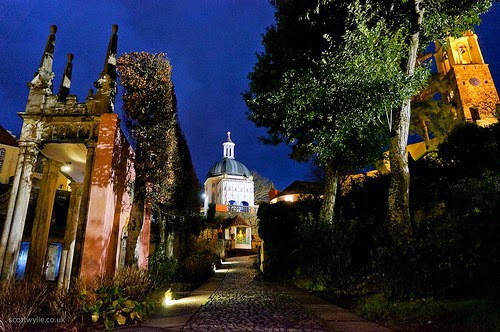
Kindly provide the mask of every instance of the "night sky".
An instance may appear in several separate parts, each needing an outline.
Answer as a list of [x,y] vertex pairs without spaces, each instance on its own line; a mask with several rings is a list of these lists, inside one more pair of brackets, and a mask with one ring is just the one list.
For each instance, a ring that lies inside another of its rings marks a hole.
[[[74,54],[71,94],[76,94],[82,103],[102,69],[112,24],[119,24],[118,53],[137,51],[165,52],[171,61],[180,119],[200,181],[204,182],[206,174],[213,163],[222,158],[222,144],[228,131],[232,131],[236,159],[272,180],[278,189],[283,189],[295,179],[305,179],[309,165],[289,160],[287,147],[266,146],[258,141],[258,137],[265,134],[265,130],[256,128],[245,116],[246,106],[240,94],[249,86],[247,76],[256,61],[255,53],[262,51],[261,36],[274,21],[274,10],[266,0],[123,1],[10,1],[2,0],[0,6],[0,124],[18,136],[23,123],[16,113],[24,110],[28,93],[27,84],[39,66],[51,23],[57,25],[54,67],[55,77],[54,81],[55,93],[59,87],[68,52]],[[483,24],[476,29],[485,60],[489,64],[496,85],[500,88],[500,4],[496,3],[490,11],[483,16]],[[119,100],[116,108],[122,108]]]

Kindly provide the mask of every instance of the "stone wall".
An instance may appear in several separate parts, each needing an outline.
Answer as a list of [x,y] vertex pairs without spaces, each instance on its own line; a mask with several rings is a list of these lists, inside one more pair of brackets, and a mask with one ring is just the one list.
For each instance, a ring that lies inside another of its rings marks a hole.
[[487,64],[477,64],[475,65],[458,65],[453,67],[449,74],[453,86],[452,99],[459,107],[458,118],[463,121],[473,121],[473,116],[471,113],[471,108],[476,108],[479,113],[480,119],[483,120],[495,118],[495,113],[496,105],[500,102],[496,88]]

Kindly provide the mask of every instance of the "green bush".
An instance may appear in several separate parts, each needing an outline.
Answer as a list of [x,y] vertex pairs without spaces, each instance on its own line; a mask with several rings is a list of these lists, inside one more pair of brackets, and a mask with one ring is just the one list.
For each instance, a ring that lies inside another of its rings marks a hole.
[[338,220],[333,224],[325,223],[311,218],[300,225],[298,229],[299,236],[298,239],[300,245],[298,249],[294,254],[298,263],[295,272],[295,278],[298,280],[308,280],[310,284],[308,288],[317,290],[336,289],[348,287],[351,280],[351,248],[350,225],[342,220]]
[[480,128],[474,125],[459,126],[440,147],[437,154],[428,155],[413,164],[411,170],[413,174],[411,188],[412,213],[414,221],[412,238],[403,242],[395,241],[379,245],[374,256],[374,265],[377,271],[381,288],[389,296],[406,299],[423,297],[478,296],[486,295],[499,288],[500,272],[500,226],[497,220],[500,213],[500,165],[498,156],[500,152],[500,124],[486,128]]
[[127,267],[118,271],[112,276],[104,275],[96,278],[82,288],[81,293],[83,300],[84,321],[88,324],[96,324],[107,329],[111,329],[118,325],[133,324],[141,322],[153,307],[149,297],[155,286],[147,271],[133,267]]
[[[462,203],[461,207],[445,210],[441,216],[436,218],[431,217],[420,221],[414,226],[414,236],[410,240],[379,247],[375,256],[374,264],[378,273],[380,284],[388,296],[409,299],[423,297],[476,296],[484,294],[498,284],[498,243],[499,226],[494,217],[484,211],[490,208],[483,206],[489,201],[483,195],[488,193],[483,188],[475,192],[477,196],[481,196],[485,203],[478,205]],[[464,188],[455,192],[452,185],[450,188],[454,195],[462,195]],[[472,182],[465,186],[471,188],[475,187]],[[451,205],[456,203],[447,202]]]
[[387,205],[388,175],[356,181],[347,193],[339,195],[336,206],[336,219],[331,225],[318,222],[317,213],[321,202],[309,201],[291,204],[284,202],[270,205],[264,204],[259,208],[259,233],[264,242],[265,253],[264,272],[269,276],[295,280],[302,287],[338,294],[349,293],[357,296],[381,293],[392,299],[442,298],[488,296],[500,290],[500,205],[500,124],[485,128],[472,125],[458,127],[440,147],[439,151],[411,163],[411,198],[412,236],[408,239],[395,237],[387,220]]
[[159,286],[163,286],[174,281],[178,280],[179,276],[178,277],[179,271],[179,264],[177,259],[171,258],[165,258],[161,260],[156,260],[152,266],[151,265],[150,272],[151,276]]
[[202,283],[208,279],[212,276],[214,272],[213,267],[218,258],[216,255],[210,252],[203,252],[205,253],[196,254],[188,257],[181,261],[179,268],[179,272],[181,279],[185,282],[196,284]]
[[[116,285],[109,287],[103,287],[92,291],[91,295],[85,299],[86,302],[83,309],[86,314],[90,315],[92,322],[103,325],[108,330],[112,329],[117,325],[123,325],[141,322],[152,307],[148,301],[139,301],[136,299],[125,296],[125,289]],[[82,295],[86,297],[87,293],[85,291]]]
[[412,330],[436,330],[483,331],[496,331],[500,330],[500,307],[498,302],[486,299],[475,299],[448,301],[438,300],[430,298],[418,299],[411,301],[397,301],[387,300],[382,294],[377,294],[366,299],[360,302],[355,309],[356,313],[370,320],[378,321],[389,325],[397,329]]
[[285,202],[279,202],[275,204],[262,204],[259,208],[258,212],[259,224],[259,235],[264,241],[265,258],[264,265],[264,273],[269,277],[287,279],[293,277],[296,269],[300,263],[296,261],[297,257],[296,253],[300,246],[299,235],[299,229],[301,224],[308,220],[310,215],[314,217],[319,213],[320,202],[316,200],[309,200],[311,201],[299,202],[293,204]]

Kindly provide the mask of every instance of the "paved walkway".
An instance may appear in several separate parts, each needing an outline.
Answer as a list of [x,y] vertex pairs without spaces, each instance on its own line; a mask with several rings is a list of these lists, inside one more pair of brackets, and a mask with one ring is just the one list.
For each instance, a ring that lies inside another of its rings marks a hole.
[[134,331],[152,332],[157,331],[288,331],[351,331],[385,332],[389,329],[360,318],[347,311],[314,296],[307,292],[286,284],[269,282],[256,277],[257,272],[253,265],[253,257],[236,257],[228,260],[213,278],[198,289],[182,299],[175,301],[173,305],[160,310],[140,327],[133,328]]

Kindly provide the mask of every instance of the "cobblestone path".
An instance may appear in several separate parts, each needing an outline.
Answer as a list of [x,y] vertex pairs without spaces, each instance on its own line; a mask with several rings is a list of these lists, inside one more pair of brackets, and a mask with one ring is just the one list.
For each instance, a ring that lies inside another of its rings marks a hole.
[[230,260],[231,264],[224,280],[216,291],[184,327],[182,331],[320,331],[324,331],[324,323],[317,318],[308,314],[300,305],[274,287],[272,283],[256,278],[257,270],[252,266],[253,260],[246,257],[240,257]]

